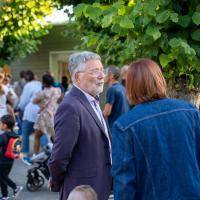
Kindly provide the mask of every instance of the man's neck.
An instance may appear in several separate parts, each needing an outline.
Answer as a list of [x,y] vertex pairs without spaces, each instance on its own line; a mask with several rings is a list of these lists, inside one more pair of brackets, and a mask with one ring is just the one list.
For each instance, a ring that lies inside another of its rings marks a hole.
[[118,81],[114,79],[112,79],[110,80],[108,85],[111,86]]
[[95,96],[89,93],[83,89],[78,85],[76,84],[72,84],[84,93],[88,93],[87,94],[93,97],[95,97]]

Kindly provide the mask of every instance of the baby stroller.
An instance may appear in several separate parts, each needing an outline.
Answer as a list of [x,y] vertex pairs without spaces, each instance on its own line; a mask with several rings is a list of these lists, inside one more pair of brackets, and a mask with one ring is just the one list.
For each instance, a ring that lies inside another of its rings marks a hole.
[[43,186],[45,182],[45,177],[47,181],[48,180],[50,175],[49,172],[47,164],[49,158],[52,150],[52,143],[48,143],[43,150],[43,151],[32,158],[31,159],[32,167],[28,170],[26,186],[27,190],[33,192],[37,190]]

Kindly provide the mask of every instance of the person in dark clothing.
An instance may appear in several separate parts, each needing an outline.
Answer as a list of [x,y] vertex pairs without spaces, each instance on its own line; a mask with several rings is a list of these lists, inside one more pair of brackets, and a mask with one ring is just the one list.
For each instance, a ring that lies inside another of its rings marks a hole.
[[15,124],[15,122],[14,118],[10,115],[3,115],[0,121],[0,126],[1,130],[5,131],[4,133],[0,135],[0,185],[1,189],[2,197],[0,197],[0,200],[7,200],[9,199],[8,194],[8,186],[12,188],[13,190],[13,197],[16,198],[19,194],[22,189],[22,187],[21,186],[17,186],[9,177],[9,174],[12,168],[14,161],[13,159],[9,158],[4,155],[6,151],[8,143],[11,137],[12,138],[17,138],[18,136],[17,134],[13,132],[13,128]]
[[112,126],[113,124],[117,119],[119,117],[126,112],[129,111],[129,106],[128,101],[126,97],[125,87],[121,84],[119,83],[120,73],[120,69],[116,67],[109,67],[107,71],[107,73],[105,77],[105,83],[107,83],[109,87],[106,93],[106,102],[103,113],[105,118],[108,120],[108,125],[109,123],[110,130],[112,130]]
[[64,91],[65,93],[68,89],[68,84],[69,86],[68,81],[68,80],[67,76],[62,76],[62,80],[61,84],[64,89]]

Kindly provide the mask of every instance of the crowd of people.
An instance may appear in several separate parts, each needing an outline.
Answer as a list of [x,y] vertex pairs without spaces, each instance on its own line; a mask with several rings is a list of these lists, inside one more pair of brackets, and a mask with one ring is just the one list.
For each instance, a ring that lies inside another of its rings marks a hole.
[[[59,192],[59,200],[107,200],[113,190],[115,200],[146,199],[151,200],[200,199],[200,179],[199,175],[200,161],[200,114],[198,109],[188,102],[167,98],[167,84],[157,63],[149,59],[140,59],[122,67],[121,71],[116,66],[108,66],[105,70],[99,55],[92,52],[84,51],[71,54],[69,58],[69,68],[72,84],[70,88],[66,77],[62,77],[62,83],[55,82],[51,73],[47,72],[43,74],[41,83],[36,77],[32,71],[21,72],[19,81],[11,85],[11,76],[6,76],[0,72],[0,117],[9,116],[16,120],[19,127],[18,133],[22,138],[22,152],[21,157],[23,162],[30,165],[30,157],[38,154],[42,146],[46,145],[51,138],[53,146],[48,165],[50,174],[49,187],[51,191]],[[2,191],[2,200],[6,200],[8,195],[7,186],[13,187],[15,197],[22,188],[14,183],[8,178],[13,162],[7,167],[1,161],[4,157],[5,147],[10,137],[15,137],[13,131],[14,127],[1,120],[5,125],[2,133],[9,136],[7,142],[0,138],[0,169],[8,168],[6,173],[0,170],[0,184]],[[108,85],[104,107],[100,109],[99,98],[104,89],[104,83]],[[30,152],[29,138],[30,134],[34,134],[34,145],[33,152]],[[7,182],[2,180],[2,176],[6,177]]]
[[[8,196],[7,185],[10,186],[15,190],[17,186],[13,184],[9,178],[9,174],[12,168],[13,163],[13,159],[9,158],[6,158],[5,153],[9,144],[10,138],[16,137],[12,132],[17,130],[17,135],[21,137],[22,144],[21,145],[21,152],[20,157],[25,164],[31,165],[30,159],[37,155],[40,151],[40,147],[44,147],[50,140],[50,139],[54,134],[54,116],[59,103],[63,97],[67,82],[65,77],[64,85],[55,82],[53,76],[49,72],[45,72],[42,77],[42,81],[39,81],[36,76],[31,70],[29,70],[20,72],[20,80],[16,82],[12,83],[11,76],[3,73],[3,70],[0,74],[0,118],[2,119],[6,116],[12,118],[14,122],[16,121],[9,131],[1,128],[0,143],[0,184],[3,196],[2,199],[8,199],[7,194]],[[34,145],[33,152],[30,151],[30,134],[34,134]],[[21,189],[20,185],[18,189],[22,190]],[[6,171],[2,169],[8,169]]]

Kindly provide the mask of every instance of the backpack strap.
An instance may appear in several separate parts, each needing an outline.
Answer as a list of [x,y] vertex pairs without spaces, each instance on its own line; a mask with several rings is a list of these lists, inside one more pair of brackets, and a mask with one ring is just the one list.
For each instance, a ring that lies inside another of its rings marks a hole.
[[3,133],[2,136],[5,146],[4,145],[2,150],[3,150],[4,153],[6,151],[9,141],[9,139],[5,133]]
[[3,133],[2,136],[3,139],[5,144],[7,144],[9,142],[9,138],[7,137],[5,133]]

